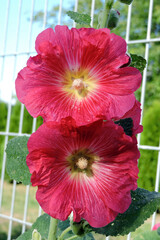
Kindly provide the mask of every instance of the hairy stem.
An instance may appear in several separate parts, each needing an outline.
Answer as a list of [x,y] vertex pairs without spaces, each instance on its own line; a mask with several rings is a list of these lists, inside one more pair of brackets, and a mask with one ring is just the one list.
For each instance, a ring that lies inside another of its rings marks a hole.
[[57,228],[58,220],[51,217],[50,218],[50,225],[49,229],[48,240],[57,240],[56,236]]

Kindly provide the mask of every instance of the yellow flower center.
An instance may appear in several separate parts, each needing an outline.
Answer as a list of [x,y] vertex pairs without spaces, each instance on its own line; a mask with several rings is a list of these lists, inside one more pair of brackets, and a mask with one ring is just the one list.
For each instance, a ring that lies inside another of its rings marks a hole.
[[78,91],[79,93],[80,95],[82,91],[86,88],[87,88],[87,84],[83,81],[85,79],[81,78],[77,78],[79,79],[73,79],[72,88]]
[[63,86],[63,90],[68,93],[75,97],[79,100],[83,99],[83,98],[88,96],[89,94],[95,90],[96,86],[96,80],[92,77],[90,75],[88,71],[86,70],[79,70],[77,71],[67,71],[64,77],[64,81],[62,82]]

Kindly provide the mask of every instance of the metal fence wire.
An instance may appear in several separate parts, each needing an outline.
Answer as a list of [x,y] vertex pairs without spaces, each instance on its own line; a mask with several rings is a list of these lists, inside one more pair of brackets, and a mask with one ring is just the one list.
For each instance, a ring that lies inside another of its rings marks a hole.
[[[10,132],[11,117],[12,109],[14,104],[13,101],[15,98],[14,82],[17,74],[20,69],[25,66],[25,62],[29,56],[35,54],[34,45],[35,38],[37,34],[48,26],[48,13],[52,8],[52,3],[57,7],[57,11],[56,24],[63,24],[65,17],[63,14],[63,8],[66,8],[68,3],[72,4],[74,11],[78,11],[79,4],[78,0],[72,0],[70,1],[64,0],[1,0],[1,9],[3,17],[3,21],[0,28],[2,32],[0,39],[1,43],[0,56],[0,100],[3,99],[3,94],[6,90],[9,97],[6,101],[8,106],[6,122],[6,131],[0,131],[0,136],[4,137],[4,145],[1,141],[1,152],[3,156],[0,185],[0,219],[1,227],[3,222],[5,222],[8,229],[8,235],[7,239],[11,240],[12,229],[14,224],[21,224],[21,233],[25,232],[26,228],[31,226],[32,222],[28,221],[30,194],[32,187],[26,186],[25,194],[23,204],[23,217],[16,216],[15,208],[17,185],[16,181],[14,181],[10,188],[12,192],[11,202],[8,203],[10,210],[3,207],[3,202],[8,201],[5,188],[5,178],[6,156],[5,149],[9,139],[12,137],[26,135],[30,135],[23,132],[22,130],[24,119],[24,105],[21,104],[18,132]],[[152,20],[154,4],[154,0],[146,0],[149,4],[147,26],[145,39],[140,39],[130,40],[130,33],[132,16],[135,14],[136,10],[132,5],[128,6],[128,14],[126,24],[126,41],[129,47],[132,45],[138,45],[143,44],[145,51],[144,56],[148,63],[150,50],[153,46],[152,43],[160,43],[160,37],[151,38]],[[158,191],[159,187],[160,161],[160,146],[141,145],[141,136],[139,133],[138,138],[138,149],[158,151],[158,155],[157,167],[157,171],[155,187],[155,191]],[[142,112],[141,123],[143,119],[147,79],[148,65],[143,72],[143,78],[141,90],[141,104]],[[91,26],[93,26],[94,20],[95,6],[98,0],[90,0],[90,4]],[[43,17],[43,24],[39,25],[36,23],[37,29],[35,26],[35,11],[41,11],[41,20]],[[27,21],[27,25],[28,29],[23,29],[23,22],[22,18],[24,14]],[[27,33],[24,46],[20,48],[20,44],[23,45],[22,40],[22,34],[26,31]],[[36,119],[33,119],[32,132],[36,131]],[[155,223],[156,219],[156,213],[154,213],[152,219],[152,227]],[[36,216],[34,216],[35,218],[42,213],[40,206]],[[131,233],[126,238],[127,240],[131,239]],[[75,27],[77,23],[73,22],[73,27]],[[9,47],[12,40],[13,42],[12,47]],[[4,88],[4,81],[7,88]],[[27,5],[27,11],[24,10]],[[23,67],[21,62],[24,62]],[[105,238],[109,240],[109,237]],[[13,20],[14,26],[12,23]],[[12,36],[10,33],[11,30]],[[41,6],[41,8],[37,7]]]

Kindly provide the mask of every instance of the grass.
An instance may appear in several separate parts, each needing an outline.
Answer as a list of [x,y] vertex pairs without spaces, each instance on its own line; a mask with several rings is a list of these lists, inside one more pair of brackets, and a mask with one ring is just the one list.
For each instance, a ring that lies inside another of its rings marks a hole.
[[[21,184],[17,184],[16,187],[15,201],[13,217],[20,219],[23,219],[25,199],[26,187]],[[30,187],[29,196],[28,206],[27,219],[28,222],[34,222],[38,216],[39,206],[35,198],[36,190],[36,188]],[[10,216],[11,206],[12,192],[13,184],[7,183],[9,182],[4,182],[3,196],[1,213]],[[1,218],[0,219],[0,240],[6,240],[7,236],[9,220]],[[135,237],[142,232],[145,231],[149,230],[151,226],[151,218],[146,221],[144,225],[143,225],[135,231],[137,232],[132,233],[132,235],[131,239],[134,240]],[[13,221],[12,234],[12,239],[16,238],[19,235],[21,231],[21,225],[14,222]],[[110,237],[110,240],[125,240],[128,238],[125,236],[120,236],[116,237]],[[97,240],[105,240],[105,237],[101,235],[97,234],[96,233],[95,238]],[[157,218],[157,222],[160,222],[160,217],[158,214]]]

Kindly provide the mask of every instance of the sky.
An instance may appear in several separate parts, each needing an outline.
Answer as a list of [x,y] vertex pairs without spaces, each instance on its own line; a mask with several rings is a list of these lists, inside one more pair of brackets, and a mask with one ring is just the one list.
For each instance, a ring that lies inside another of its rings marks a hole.
[[[35,40],[37,36],[43,29],[43,23],[37,22],[33,22],[32,26],[31,28],[30,22],[31,16],[32,2],[34,2],[34,13],[40,11],[44,11],[45,7],[45,0],[0,0],[1,5],[0,10],[0,100],[7,102],[11,101],[11,97],[15,96],[15,79],[18,73],[26,64],[29,55],[24,54],[18,55],[16,58],[13,54],[17,52],[22,53],[30,51],[33,52],[31,55],[35,55]],[[60,0],[48,0],[47,11],[51,10],[53,6],[59,5]],[[62,7],[65,8],[69,8],[69,6],[75,2],[74,0],[63,0]],[[10,2],[9,6],[8,23],[7,22],[7,14],[8,2]],[[20,2],[21,4],[21,13],[19,16]],[[19,28],[18,25],[18,19],[20,19],[19,24]],[[58,16],[56,24],[58,23]],[[3,55],[8,55],[4,57]],[[63,18],[62,23],[63,25]]]

